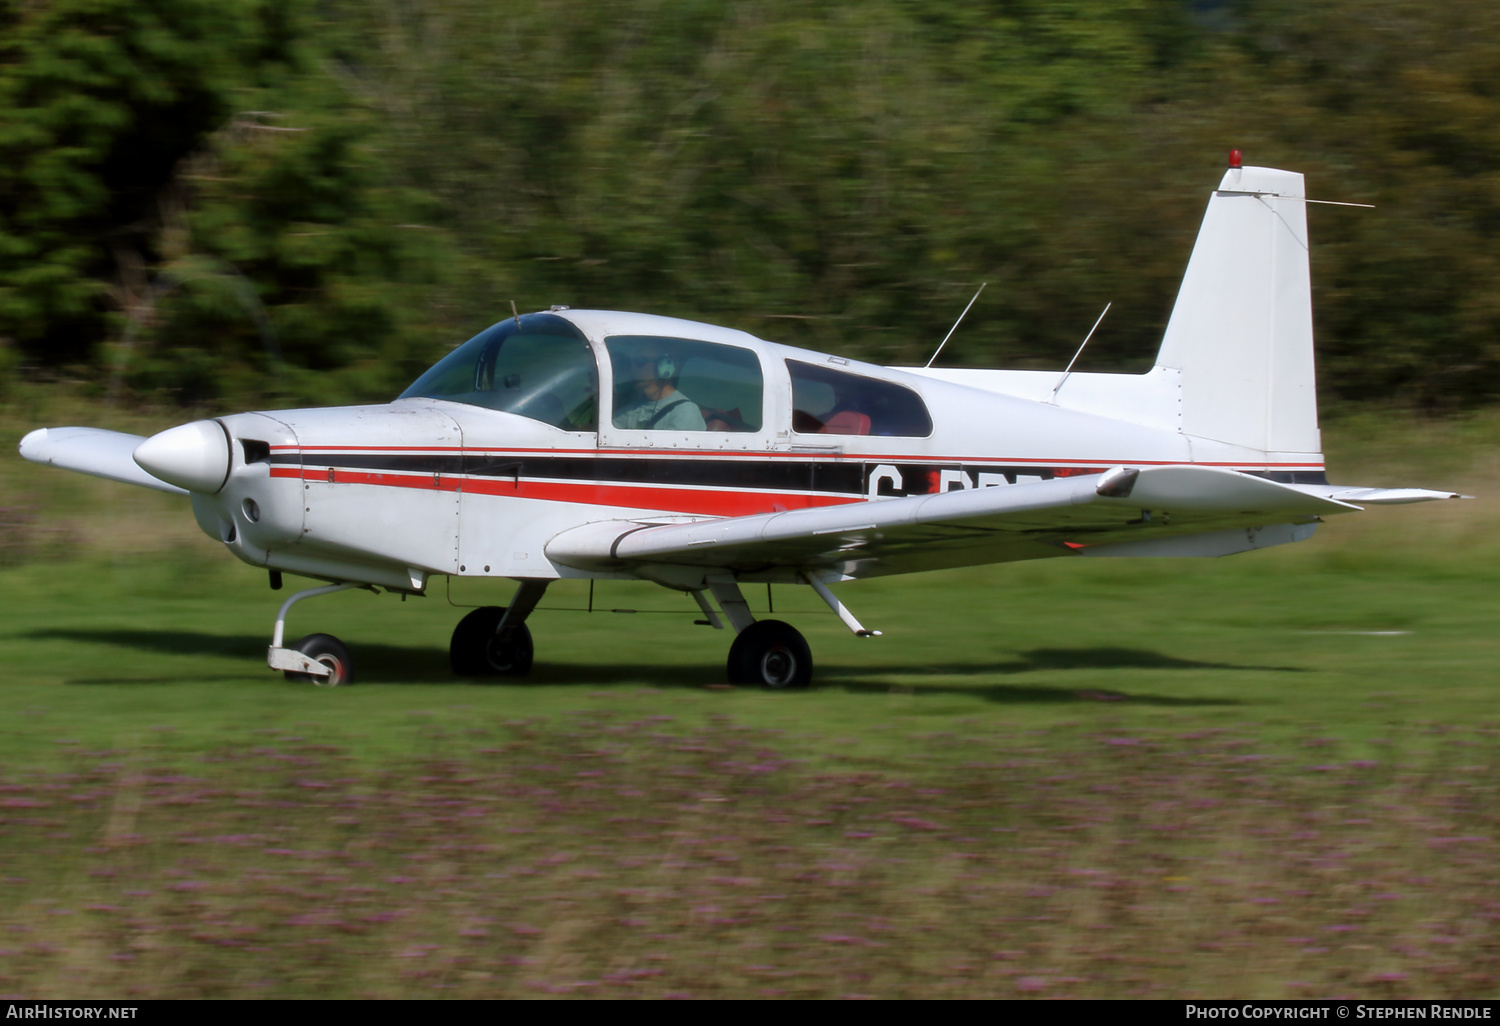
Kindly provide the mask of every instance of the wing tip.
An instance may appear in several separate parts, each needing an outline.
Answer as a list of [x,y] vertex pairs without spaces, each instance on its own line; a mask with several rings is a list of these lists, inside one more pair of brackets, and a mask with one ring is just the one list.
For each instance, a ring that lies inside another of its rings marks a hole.
[[48,429],[44,427],[32,430],[22,437],[18,445],[18,452],[24,458],[34,462],[41,462],[45,459],[37,451],[46,444],[48,436]]

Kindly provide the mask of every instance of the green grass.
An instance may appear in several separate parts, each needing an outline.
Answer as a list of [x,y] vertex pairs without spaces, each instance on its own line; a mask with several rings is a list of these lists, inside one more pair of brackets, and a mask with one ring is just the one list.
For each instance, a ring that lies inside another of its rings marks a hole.
[[[845,587],[845,598],[888,635],[867,641],[845,635],[825,612],[782,614],[807,632],[818,660],[817,687],[804,694],[703,690],[722,681],[726,635],[690,625],[691,615],[538,612],[531,624],[540,654],[528,681],[480,686],[452,680],[446,666],[446,635],[460,614],[440,598],[406,602],[359,593],[311,601],[295,610],[289,635],[318,630],[338,634],[354,649],[361,683],[339,691],[292,684],[265,669],[263,659],[277,600],[258,575],[233,568],[194,574],[180,557],[147,564],[12,570],[0,575],[0,587],[21,600],[0,631],[7,708],[39,710],[23,730],[19,718],[0,735],[0,759],[30,763],[59,737],[106,743],[118,732],[164,727],[180,732],[188,748],[259,726],[311,721],[344,738],[367,732],[383,748],[419,714],[548,715],[604,701],[696,713],[711,709],[766,726],[815,725],[823,731],[946,729],[969,717],[1039,727],[1082,718],[1145,724],[1189,718],[1215,724],[1255,722],[1282,733],[1315,724],[1340,737],[1367,737],[1395,719],[1468,722],[1495,717],[1495,637],[1500,595],[1483,572],[1403,575],[1390,568],[1331,566],[1349,558],[1337,552],[1301,560],[1266,553],[1253,567],[1049,566],[973,571]],[[648,597],[663,606],[681,604],[665,593]]]
[[0,997],[223,997],[806,996],[1493,997],[1500,989],[1492,847],[1500,828],[1493,732],[1446,731],[1441,751],[1351,761],[1330,742],[1312,743],[1296,765],[1231,732],[993,731],[986,740],[944,740],[966,761],[940,782],[896,773],[824,772],[780,754],[780,736],[723,720],[696,729],[598,713],[563,717],[559,724],[453,730],[440,754],[362,769],[336,748],[273,730],[206,754],[190,768],[160,769],[141,751],[77,753],[56,773],[0,776]]
[[[182,500],[8,460],[3,480],[35,514],[28,563],[0,569],[0,592],[10,597],[0,639],[5,668],[0,764],[42,763],[66,740],[97,746],[136,736],[187,753],[267,727],[302,724],[376,758],[417,745],[418,726],[473,717],[546,717],[579,707],[668,710],[693,720],[722,712],[750,724],[839,739],[833,750],[810,739],[809,750],[878,762],[903,759],[914,732],[1078,723],[1255,725],[1269,737],[1298,737],[1311,730],[1358,741],[1378,737],[1394,722],[1476,723],[1496,719],[1500,545],[1494,534],[1500,467],[1489,440],[1500,420],[1425,423],[1364,417],[1327,430],[1334,477],[1362,483],[1458,486],[1480,495],[1476,500],[1383,509],[1331,520],[1307,543],[1217,560],[1052,560],[846,584],[838,590],[880,639],[854,639],[806,589],[776,588],[777,613],[807,633],[817,664],[816,688],[798,695],[721,689],[727,634],[691,625],[697,610],[682,596],[646,585],[600,584],[595,608],[639,608],[637,615],[544,608],[532,618],[538,665],[528,681],[482,686],[452,680],[446,668],[447,636],[460,615],[440,582],[428,598],[406,601],[359,592],[310,600],[294,609],[287,636],[322,631],[342,637],[355,653],[359,684],[349,689],[321,689],[287,682],[263,667],[279,593],[197,531]],[[459,603],[504,602],[508,584],[455,584]],[[588,603],[586,584],[557,584],[543,606],[580,609]],[[751,600],[764,608],[764,589],[750,589]]]
[[[1462,488],[1480,498],[1335,517],[1308,543],[1218,560],[1054,560],[840,585],[839,594],[882,639],[854,639],[806,590],[776,588],[776,613],[807,633],[817,665],[814,689],[782,694],[723,686],[727,634],[691,625],[697,610],[681,596],[645,586],[600,586],[594,604],[643,612],[585,614],[586,586],[558,585],[531,621],[538,661],[530,680],[478,686],[449,678],[446,639],[460,615],[439,586],[425,600],[347,592],[297,606],[287,633],[333,632],[354,650],[359,683],[336,690],[289,682],[263,665],[279,592],[198,533],[180,500],[0,460],[1,505],[34,510],[2,550],[0,660],[0,923],[23,938],[0,950],[0,991],[31,995],[457,994],[606,993],[977,995],[1495,995],[1498,909],[1486,895],[1500,823],[1495,777],[1500,685],[1497,416],[1436,423],[1365,415],[1326,427],[1334,478],[1348,483]],[[506,601],[506,588],[467,584],[461,602]],[[445,818],[444,803],[472,803],[483,819]],[[233,953],[242,941],[257,949],[254,972]]]
[[[1075,723],[1255,725],[1269,737],[1298,737],[1310,730],[1357,741],[1379,736],[1394,722],[1473,723],[1496,719],[1497,544],[1487,535],[1488,500],[1375,511],[1327,524],[1310,543],[1220,560],[1057,560],[854,583],[839,590],[866,623],[887,632],[879,639],[854,639],[806,590],[777,588],[777,613],[806,631],[815,653],[818,686],[800,695],[721,689],[727,635],[690,624],[697,611],[680,595],[647,586],[599,585],[595,606],[642,608],[636,615],[543,608],[531,621],[539,656],[531,679],[484,686],[454,681],[446,670],[446,637],[463,610],[450,605],[440,583],[430,597],[408,601],[358,592],[310,600],[293,611],[288,637],[321,630],[342,637],[355,653],[359,684],[342,690],[289,683],[264,668],[264,650],[280,594],[267,590],[264,575],[229,559],[207,538],[184,537],[171,552],[94,551],[88,560],[37,562],[0,571],[0,586],[14,601],[0,633],[8,724],[0,733],[0,761],[23,765],[43,760],[65,740],[98,746],[125,736],[173,736],[170,746],[189,752],[263,728],[299,723],[375,756],[412,747],[415,725],[480,717],[545,717],[585,706],[670,711],[693,720],[721,712],[753,725],[840,738],[839,758],[900,759],[913,732]],[[566,582],[550,592],[545,606],[582,608],[587,586]],[[467,585],[466,602],[505,601],[506,587]]]

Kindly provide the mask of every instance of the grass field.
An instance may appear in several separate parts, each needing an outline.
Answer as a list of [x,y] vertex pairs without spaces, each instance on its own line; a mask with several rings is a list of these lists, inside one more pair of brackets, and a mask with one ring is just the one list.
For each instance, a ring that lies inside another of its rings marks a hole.
[[[439,589],[421,601],[351,592],[299,605],[287,633],[333,632],[353,648],[360,684],[339,690],[286,682],[262,663],[279,594],[201,535],[172,498],[7,461],[0,470],[8,526],[0,536],[3,678],[0,715],[0,992],[22,995],[521,995],[525,994],[898,995],[1492,996],[1500,990],[1500,906],[1490,893],[1500,822],[1499,587],[1500,417],[1433,423],[1364,414],[1325,427],[1333,477],[1351,483],[1461,488],[1476,500],[1382,510],[1330,521],[1311,542],[1217,561],[1058,560],[844,585],[839,593],[883,639],[853,639],[811,595],[776,589],[776,613],[807,633],[818,667],[814,689],[786,695],[723,686],[726,635],[691,625],[696,610],[673,593],[620,585],[596,593],[595,606],[643,610],[630,615],[547,608],[532,617],[538,665],[529,682],[479,686],[449,679],[445,644],[459,615]],[[7,444],[54,412],[37,399],[3,417]],[[585,588],[550,592],[546,607],[584,606]],[[472,589],[459,601],[505,601]]]

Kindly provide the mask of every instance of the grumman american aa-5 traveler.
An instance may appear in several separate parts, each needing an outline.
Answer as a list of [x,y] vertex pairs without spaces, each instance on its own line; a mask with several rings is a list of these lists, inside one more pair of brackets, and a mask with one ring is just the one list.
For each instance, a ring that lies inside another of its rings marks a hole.
[[1302,174],[1232,162],[1210,201],[1153,369],[1134,374],[883,367],[766,341],[738,330],[647,314],[565,309],[509,317],[456,348],[387,405],[240,413],[176,426],[149,438],[77,426],[33,431],[19,445],[25,459],[189,496],[198,525],[239,558],[261,568],[330,582],[292,595],[279,610],[268,655],[269,667],[325,685],[350,682],[353,664],[346,646],[324,633],[283,645],[285,616],[297,600],[356,586],[422,595],[438,576],[509,578],[519,584],[508,606],[478,608],[462,618],[450,639],[451,668],[461,676],[526,675],[534,654],[527,619],[551,582],[566,578],[645,580],[692,595],[710,625],[734,631],[727,662],[730,682],[794,688],[810,682],[813,661],[803,636],[783,621],[753,617],[741,588],[760,583],[808,585],[855,634],[871,636],[829,586],[872,576],[1037,558],[1219,556],[1307,539],[1323,517],[1375,505],[1454,497],[1452,492],[1329,485],[1317,419],[1305,198]]

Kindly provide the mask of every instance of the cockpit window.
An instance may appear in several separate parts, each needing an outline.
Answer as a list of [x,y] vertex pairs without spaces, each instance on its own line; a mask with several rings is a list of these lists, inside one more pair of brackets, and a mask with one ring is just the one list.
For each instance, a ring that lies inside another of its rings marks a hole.
[[597,428],[597,371],[593,354],[583,334],[572,323],[550,314],[534,314],[508,319],[485,330],[444,357],[401,394],[400,399],[422,397],[443,399],[521,415],[569,431],[591,431]]
[[894,383],[804,362],[787,360],[793,391],[793,430],[800,433],[910,437],[926,437],[932,433],[932,421],[924,403],[915,391]]
[[763,376],[756,352],[739,347],[680,338],[618,335],[604,339],[611,361],[614,384],[613,424],[616,428],[670,430],[744,432],[760,431],[762,423]]

